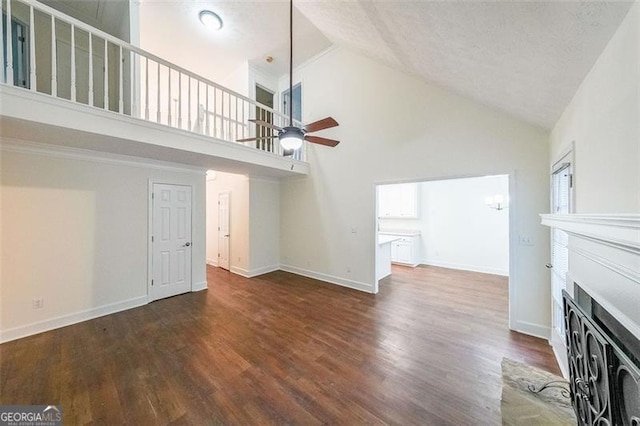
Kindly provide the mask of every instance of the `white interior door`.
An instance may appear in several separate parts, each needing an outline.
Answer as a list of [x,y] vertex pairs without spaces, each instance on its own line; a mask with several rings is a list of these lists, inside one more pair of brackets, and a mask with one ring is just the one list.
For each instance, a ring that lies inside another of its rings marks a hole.
[[219,194],[218,205],[219,209],[218,214],[219,219],[218,236],[218,263],[219,267],[228,270],[230,269],[229,260],[230,232],[229,233],[230,210],[229,206],[230,194],[227,192],[223,192]]
[[191,291],[191,220],[192,200],[191,187],[179,185],[159,184],[154,184],[152,199],[152,277],[151,300],[155,300],[168,297]]

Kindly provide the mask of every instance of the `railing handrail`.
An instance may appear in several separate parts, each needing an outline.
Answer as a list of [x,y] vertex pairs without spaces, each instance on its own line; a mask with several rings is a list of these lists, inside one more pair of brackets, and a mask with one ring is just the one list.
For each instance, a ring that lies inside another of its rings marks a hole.
[[143,49],[124,41],[97,28],[91,26],[79,20],[61,12],[36,0],[8,0],[27,4],[60,20],[106,40],[123,48],[135,52],[142,56],[188,76],[197,80],[252,104],[258,105],[263,109],[288,120],[288,116],[274,109],[257,102],[257,101],[230,89],[199,75],[180,66],[165,60]]

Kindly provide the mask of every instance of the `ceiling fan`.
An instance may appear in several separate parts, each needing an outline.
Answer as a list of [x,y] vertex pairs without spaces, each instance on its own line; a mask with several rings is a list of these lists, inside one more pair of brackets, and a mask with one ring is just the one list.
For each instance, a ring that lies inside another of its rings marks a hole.
[[[283,149],[290,152],[298,149],[302,146],[303,140],[313,143],[327,146],[334,147],[340,143],[339,141],[307,134],[339,126],[338,122],[331,117],[325,118],[303,126],[302,128],[294,126],[293,119],[293,102],[289,101],[289,126],[280,127],[266,121],[257,119],[250,119],[248,120],[258,125],[278,131],[277,135],[257,137],[236,140],[239,142],[243,142],[272,139],[278,138]],[[289,33],[290,39],[289,72],[289,90],[290,98],[293,90],[293,0],[290,0],[290,29]]]

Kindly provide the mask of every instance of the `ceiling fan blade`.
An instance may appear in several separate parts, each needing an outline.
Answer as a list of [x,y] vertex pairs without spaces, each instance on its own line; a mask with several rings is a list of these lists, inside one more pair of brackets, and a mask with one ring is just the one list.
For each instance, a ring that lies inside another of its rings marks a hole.
[[283,129],[279,127],[274,125],[274,124],[261,120],[255,119],[249,119],[248,121],[252,122],[259,125],[269,128],[280,131]]
[[236,140],[236,142],[243,142],[256,141],[261,140],[274,139],[278,137],[279,136],[275,135],[273,136],[257,137],[241,139]]
[[321,137],[315,136],[306,135],[304,139],[308,141],[309,142],[323,145],[327,146],[334,147],[340,143],[340,141],[330,139]]
[[339,125],[337,121],[331,117],[325,118],[312,123],[305,125],[304,130],[309,133],[318,131],[338,126]]

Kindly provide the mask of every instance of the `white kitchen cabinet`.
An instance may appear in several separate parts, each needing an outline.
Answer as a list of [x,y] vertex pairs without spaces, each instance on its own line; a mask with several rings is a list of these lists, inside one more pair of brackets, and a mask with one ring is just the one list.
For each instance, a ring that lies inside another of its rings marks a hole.
[[420,262],[420,236],[399,236],[399,238],[391,243],[391,259],[392,263],[403,264],[401,265],[417,266]]
[[378,198],[379,202],[378,209],[379,217],[386,218],[418,218],[418,190],[419,188],[417,183],[407,183],[403,184],[382,185],[379,188]]

